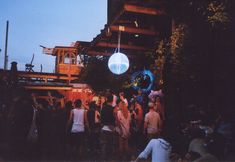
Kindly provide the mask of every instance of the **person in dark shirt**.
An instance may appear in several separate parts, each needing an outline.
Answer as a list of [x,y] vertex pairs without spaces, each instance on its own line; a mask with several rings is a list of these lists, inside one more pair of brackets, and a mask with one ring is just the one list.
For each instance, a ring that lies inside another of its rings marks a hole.
[[96,155],[98,148],[99,144],[99,131],[100,129],[99,124],[97,117],[98,114],[99,116],[99,112],[98,112],[96,107],[98,106],[96,105],[95,101],[92,101],[89,105],[89,109],[87,113],[88,122],[89,124],[90,132],[88,136],[88,144],[89,150],[90,150],[92,155]]
[[115,119],[113,109],[114,111],[114,107],[112,107],[113,97],[110,93],[107,98],[107,103],[105,103],[101,111],[101,122],[102,126],[101,133],[101,137],[100,141],[101,145],[101,155],[102,159],[105,159],[113,156],[114,150],[113,145],[114,139],[114,135]]

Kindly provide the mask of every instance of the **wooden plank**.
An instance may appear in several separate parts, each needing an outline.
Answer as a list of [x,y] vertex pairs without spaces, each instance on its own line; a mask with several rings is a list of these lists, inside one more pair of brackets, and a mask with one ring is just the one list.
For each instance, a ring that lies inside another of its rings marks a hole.
[[90,47],[87,47],[82,50],[82,52],[87,53],[87,51],[96,45],[102,38],[103,37],[104,37],[106,31],[109,25],[111,25],[117,21],[121,16],[122,14],[123,16],[124,11],[123,7],[115,16],[109,24],[106,24],[104,29],[100,31],[102,32],[96,36],[90,43]]
[[72,90],[72,87],[68,87],[64,86],[65,87],[51,86],[43,86],[45,85],[40,86],[36,86],[30,85],[32,86],[28,85],[25,85],[24,88],[34,90]]
[[[123,29],[122,32],[130,33],[139,34],[149,35],[154,36],[159,34],[159,33],[153,30],[149,29],[144,29],[132,27],[123,26],[124,31]],[[109,27],[111,28],[110,29],[113,31],[119,31],[119,26],[117,25],[113,25]]]
[[88,55],[97,56],[110,56],[113,54],[109,52],[104,52],[92,51],[88,51]]
[[63,50],[76,52],[77,48],[76,47],[68,46],[55,46],[54,49],[59,50]]
[[[142,46],[130,45],[125,44],[121,44],[120,47],[120,48],[125,49],[141,50],[148,50],[148,48]],[[117,43],[113,43],[103,42],[99,42],[95,45],[97,46],[109,48],[117,48]]]
[[30,73],[19,73],[18,76],[22,78],[35,78],[50,79],[56,79],[67,80],[71,80],[78,79],[78,77],[60,76],[55,74],[55,75],[40,74]]
[[124,10],[127,12],[137,13],[141,14],[154,15],[166,15],[166,13],[164,11],[158,10],[154,8],[152,8],[140,6],[128,4],[125,4],[124,6]]
[[[88,55],[95,56],[110,56],[114,53],[106,52],[100,52],[94,51],[90,51],[89,50]],[[130,55],[128,53],[124,53],[129,57],[127,58],[133,58],[136,56]]]

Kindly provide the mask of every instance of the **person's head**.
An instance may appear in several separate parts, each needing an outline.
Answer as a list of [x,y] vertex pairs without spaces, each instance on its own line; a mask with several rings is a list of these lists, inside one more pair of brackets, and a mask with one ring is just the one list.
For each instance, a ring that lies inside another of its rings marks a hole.
[[141,103],[139,101],[135,101],[135,107],[141,107]]
[[118,104],[119,107],[121,108],[125,107],[123,108],[128,108],[127,104],[123,101],[120,101]]
[[124,92],[120,92],[119,95],[120,99],[124,99],[125,97],[125,96]]
[[96,109],[96,105],[95,101],[93,101],[89,103],[89,109],[91,110],[95,110]]
[[154,103],[153,102],[149,102],[148,105],[149,110],[154,110]]
[[76,108],[81,108],[82,102],[80,99],[76,99],[78,100],[75,100],[74,104]]
[[112,103],[113,101],[113,95],[111,94],[110,93],[107,97],[107,101],[108,103]]
[[142,94],[142,90],[140,88],[138,91],[138,95],[141,95]]
[[106,102],[107,100],[108,99],[104,96],[101,96],[100,99],[100,104],[102,104]]

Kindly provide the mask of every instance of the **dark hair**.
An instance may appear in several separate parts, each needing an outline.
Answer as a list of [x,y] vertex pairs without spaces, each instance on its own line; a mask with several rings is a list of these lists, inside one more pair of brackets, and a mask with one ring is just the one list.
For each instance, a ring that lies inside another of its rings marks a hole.
[[160,102],[162,104],[163,103],[162,99],[163,100],[161,96],[157,95],[155,98],[155,102],[156,101],[158,97]]
[[123,93],[122,91],[118,94],[121,96],[125,97],[124,91]]
[[111,94],[110,93],[107,97],[107,102],[109,103],[113,101],[113,95]]
[[76,99],[78,100],[75,100],[74,104],[76,105],[74,106],[80,108],[82,103],[80,99]]
[[73,106],[72,101],[71,102],[70,100],[66,102],[65,105],[66,108],[72,108],[72,104]]
[[140,105],[142,105],[141,101],[136,99],[134,99],[133,102],[134,104],[137,103]]
[[190,133],[191,133],[192,139],[197,138],[205,138],[205,134],[206,135],[204,131],[202,129],[198,128],[193,128]]
[[89,103],[89,109],[91,110],[95,110],[96,109],[96,105],[95,101],[93,101]]
[[116,102],[117,106],[122,100],[119,98],[117,98]]

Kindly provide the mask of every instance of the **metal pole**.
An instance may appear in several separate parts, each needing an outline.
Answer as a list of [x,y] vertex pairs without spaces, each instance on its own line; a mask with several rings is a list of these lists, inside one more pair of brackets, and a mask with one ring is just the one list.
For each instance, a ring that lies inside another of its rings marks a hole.
[[5,51],[4,64],[4,70],[7,70],[8,60],[7,50],[8,44],[8,33],[9,25],[9,21],[7,21],[6,28],[6,33],[5,46]]

